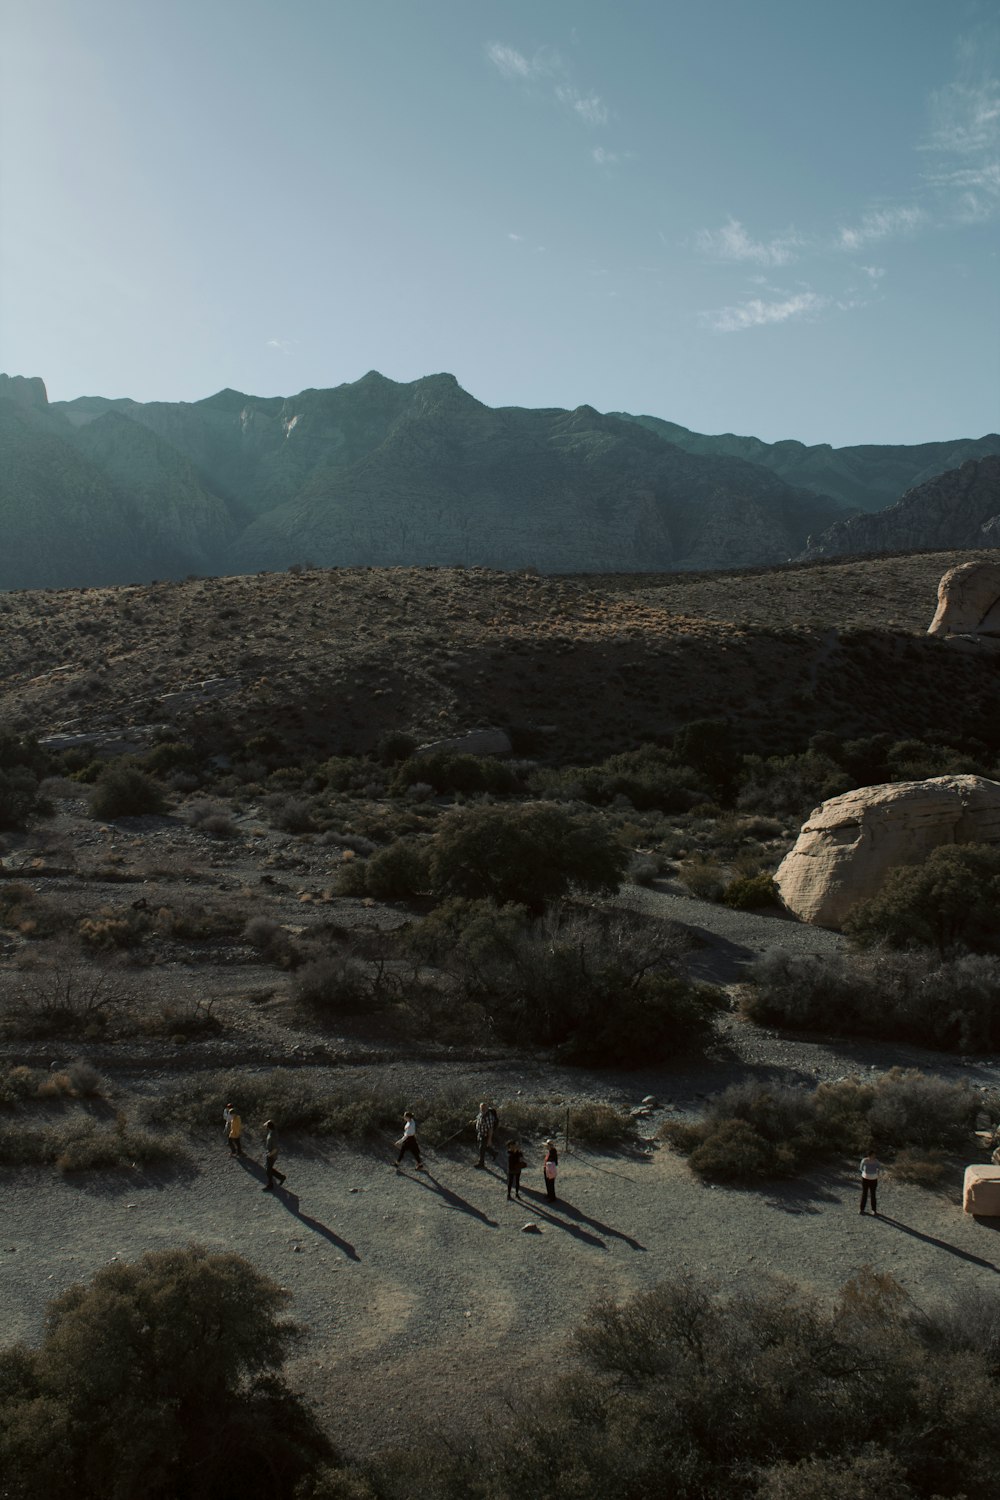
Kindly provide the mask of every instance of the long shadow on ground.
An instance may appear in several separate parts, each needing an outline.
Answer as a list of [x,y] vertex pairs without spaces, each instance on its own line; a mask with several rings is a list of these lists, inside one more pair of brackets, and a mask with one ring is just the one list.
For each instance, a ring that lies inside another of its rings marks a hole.
[[972,1254],[946,1241],[919,1231],[906,1224],[902,1221],[884,1214],[872,1216],[878,1222],[896,1229],[903,1233],[955,1256],[960,1259],[1000,1274],[1000,1267],[992,1262]]
[[[574,1205],[561,1198],[556,1200],[556,1205],[554,1211],[562,1215],[563,1219],[555,1220],[570,1232],[575,1233],[580,1237],[606,1248],[603,1241],[581,1229],[575,1229],[574,1224],[564,1223],[565,1219],[573,1220],[576,1225],[585,1224],[589,1226],[599,1234],[609,1236],[621,1240],[634,1250],[645,1252],[647,1247],[633,1237],[586,1214]],[[532,1199],[536,1206],[536,1211],[540,1211],[540,1205],[549,1201],[544,1194],[529,1188],[522,1188],[522,1201],[526,1195]]]
[[440,1183],[427,1167],[422,1175],[410,1174],[399,1170],[399,1175],[440,1197],[446,1205],[477,1219],[491,1228],[498,1228],[499,1224],[458,1194]]

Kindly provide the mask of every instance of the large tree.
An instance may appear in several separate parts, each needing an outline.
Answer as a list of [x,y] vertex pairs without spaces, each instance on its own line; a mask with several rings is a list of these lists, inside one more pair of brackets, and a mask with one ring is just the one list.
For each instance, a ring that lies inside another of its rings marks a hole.
[[286,1496],[317,1463],[335,1456],[309,1413],[281,1379],[281,1368],[298,1330],[280,1317],[289,1295],[237,1254],[212,1254],[195,1246],[146,1254],[137,1264],[113,1264],[99,1271],[89,1286],[76,1285],[50,1305],[40,1349],[15,1348],[0,1355],[0,1469],[4,1497],[55,1500],[220,1500]]

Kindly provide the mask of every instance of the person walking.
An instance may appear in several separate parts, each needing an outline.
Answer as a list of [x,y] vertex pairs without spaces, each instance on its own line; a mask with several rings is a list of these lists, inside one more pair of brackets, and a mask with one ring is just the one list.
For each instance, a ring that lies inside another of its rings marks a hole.
[[493,1136],[499,1122],[497,1111],[492,1103],[480,1102],[479,1111],[474,1121],[479,1152],[479,1157],[475,1166],[480,1169],[485,1169],[485,1154],[488,1149],[493,1160],[497,1161],[498,1153],[493,1146]]
[[874,1147],[870,1147],[868,1152],[862,1159],[860,1164],[862,1191],[859,1213],[863,1215],[870,1195],[872,1214],[878,1217],[877,1202],[877,1189],[880,1170],[880,1164],[875,1154]]
[[556,1181],[558,1170],[558,1152],[555,1142],[550,1139],[545,1142],[545,1155],[543,1161],[543,1171],[547,1200],[556,1202]]
[[236,1157],[242,1156],[242,1122],[240,1114],[232,1104],[228,1104],[225,1111],[226,1127],[226,1134],[231,1156]]
[[521,1173],[527,1164],[520,1148],[519,1141],[512,1140],[507,1142],[507,1200],[511,1201],[511,1193],[513,1187],[515,1199],[520,1200],[520,1181]]
[[416,1170],[425,1170],[417,1138],[417,1124],[411,1111],[405,1111],[404,1116],[403,1136],[396,1142],[399,1152],[395,1164],[397,1169],[401,1166],[404,1155],[411,1154],[416,1158]]
[[261,1191],[273,1190],[275,1178],[283,1185],[286,1179],[285,1175],[277,1170],[276,1165],[279,1147],[276,1129],[273,1121],[269,1120],[264,1124],[265,1136],[265,1155],[267,1174],[267,1181]]

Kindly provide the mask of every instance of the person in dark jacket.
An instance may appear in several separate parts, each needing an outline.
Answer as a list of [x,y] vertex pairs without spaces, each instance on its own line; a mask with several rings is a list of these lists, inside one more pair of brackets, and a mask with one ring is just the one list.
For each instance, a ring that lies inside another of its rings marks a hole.
[[273,1190],[275,1178],[283,1185],[286,1179],[285,1175],[276,1169],[276,1164],[279,1147],[276,1129],[273,1121],[269,1120],[265,1122],[265,1155],[267,1174],[267,1181],[262,1191]]
[[543,1163],[543,1172],[547,1197],[549,1201],[556,1201],[556,1180],[558,1169],[558,1151],[554,1141],[548,1140],[545,1144],[546,1148]]
[[512,1187],[516,1199],[520,1200],[520,1182],[521,1172],[527,1164],[517,1141],[513,1140],[507,1142],[507,1200],[511,1199]]
[[482,1170],[485,1166],[485,1154],[487,1149],[495,1162],[498,1154],[493,1145],[494,1132],[499,1124],[498,1114],[493,1103],[480,1102],[478,1113],[474,1121],[479,1154],[476,1166]]

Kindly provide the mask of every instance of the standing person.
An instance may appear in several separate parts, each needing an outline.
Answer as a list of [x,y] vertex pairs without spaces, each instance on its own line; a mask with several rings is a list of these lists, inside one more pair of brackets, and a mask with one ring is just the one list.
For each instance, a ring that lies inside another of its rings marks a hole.
[[227,1140],[229,1144],[230,1154],[235,1157],[242,1156],[242,1122],[241,1117],[233,1104],[228,1104],[225,1111]]
[[547,1197],[549,1201],[556,1201],[556,1194],[555,1187],[558,1168],[558,1151],[554,1141],[550,1139],[545,1142],[546,1151],[543,1161],[543,1172]]
[[416,1170],[425,1170],[417,1138],[417,1124],[411,1111],[405,1111],[404,1116],[403,1136],[396,1142],[399,1150],[395,1165],[398,1169],[405,1154],[412,1154],[416,1159]]
[[521,1172],[527,1164],[517,1141],[513,1140],[507,1142],[507,1158],[508,1162],[507,1175],[507,1200],[511,1201],[511,1190],[513,1187],[515,1199],[520,1200],[520,1182]]
[[498,1154],[493,1145],[493,1136],[499,1122],[497,1111],[492,1103],[480,1102],[479,1111],[474,1121],[479,1152],[479,1158],[476,1164],[476,1168],[485,1169],[485,1154],[488,1149],[492,1158],[496,1162]]
[[226,1104],[223,1115],[224,1125],[224,1137],[228,1142],[229,1136],[229,1127],[233,1112],[233,1108],[232,1104]]
[[864,1215],[867,1202],[870,1195],[873,1216],[878,1216],[876,1196],[880,1168],[880,1164],[875,1154],[874,1147],[870,1147],[868,1152],[862,1160],[860,1164],[862,1188],[862,1194],[859,1212]]
[[276,1163],[279,1149],[276,1129],[273,1121],[269,1120],[264,1124],[265,1136],[265,1154],[267,1174],[267,1181],[262,1191],[273,1190],[275,1178],[283,1185],[286,1179],[285,1175],[276,1169]]

